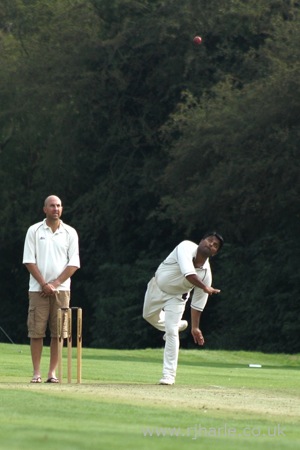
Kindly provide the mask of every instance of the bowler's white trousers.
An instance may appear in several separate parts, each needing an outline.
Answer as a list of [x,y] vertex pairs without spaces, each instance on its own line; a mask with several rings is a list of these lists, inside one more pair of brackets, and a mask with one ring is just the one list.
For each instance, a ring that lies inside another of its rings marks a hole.
[[178,362],[179,346],[179,330],[183,313],[185,309],[186,300],[183,300],[179,294],[178,296],[165,293],[159,288],[154,277],[148,282],[147,290],[145,295],[143,311],[143,318],[156,328],[161,331],[165,332],[165,342],[163,366],[163,377],[171,378],[175,380]]

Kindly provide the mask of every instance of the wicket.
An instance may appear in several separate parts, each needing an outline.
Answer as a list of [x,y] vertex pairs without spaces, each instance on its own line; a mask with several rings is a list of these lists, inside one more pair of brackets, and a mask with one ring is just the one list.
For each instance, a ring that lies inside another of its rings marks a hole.
[[74,307],[70,308],[62,308],[58,309],[57,316],[57,334],[58,356],[58,378],[60,383],[63,383],[63,378],[62,361],[64,341],[64,325],[66,321],[67,327],[67,377],[68,383],[72,383],[72,310],[77,310],[77,383],[80,384],[82,377],[82,308]]

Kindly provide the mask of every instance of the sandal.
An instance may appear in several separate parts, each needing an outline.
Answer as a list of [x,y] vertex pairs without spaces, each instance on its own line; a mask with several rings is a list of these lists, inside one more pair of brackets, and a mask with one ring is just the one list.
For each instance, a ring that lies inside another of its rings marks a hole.
[[42,381],[41,377],[39,376],[35,376],[37,377],[33,377],[30,382],[31,383],[36,383],[34,384],[38,383],[41,383]]
[[46,383],[59,383],[59,379],[54,377],[50,377],[52,378],[48,378],[45,382]]

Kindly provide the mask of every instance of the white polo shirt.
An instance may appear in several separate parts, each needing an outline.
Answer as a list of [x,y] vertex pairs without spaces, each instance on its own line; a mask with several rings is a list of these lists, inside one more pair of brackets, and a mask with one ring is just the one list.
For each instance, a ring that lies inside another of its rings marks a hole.
[[[63,271],[68,266],[80,267],[78,234],[75,229],[70,226],[65,224],[61,221],[58,229],[53,233],[51,229],[46,223],[46,218],[43,221],[30,226],[27,232],[25,240],[23,258],[23,264],[30,263],[36,264],[47,283],[56,279]],[[29,286],[29,290],[34,292],[41,291],[41,286],[30,273]],[[59,286],[59,290],[70,290],[71,279],[69,278],[64,283]]]
[[176,297],[181,296],[186,293],[190,293],[193,288],[194,290],[191,306],[195,309],[201,311],[203,310],[207,302],[208,296],[203,290],[195,286],[187,280],[186,275],[197,274],[203,283],[208,286],[211,286],[212,280],[211,270],[208,258],[201,268],[194,268],[193,259],[196,255],[198,245],[190,241],[186,240],[178,245],[159,266],[155,275],[157,284],[161,290]]

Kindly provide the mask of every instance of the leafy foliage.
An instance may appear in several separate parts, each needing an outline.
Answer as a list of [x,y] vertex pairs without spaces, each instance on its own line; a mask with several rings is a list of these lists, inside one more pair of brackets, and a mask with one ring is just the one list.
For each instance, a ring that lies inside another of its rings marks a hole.
[[[216,347],[298,351],[297,293],[299,289],[296,269],[299,259],[299,183],[299,7],[297,1],[229,0],[222,6],[218,0],[181,2],[177,0],[109,0],[3,0],[0,6],[0,108],[1,283],[6,296],[1,305],[1,324],[19,341],[25,341],[26,301],[15,313],[15,305],[25,298],[28,275],[21,265],[24,236],[29,225],[41,219],[43,198],[53,192],[64,201],[64,220],[79,230],[82,268],[73,279],[73,304],[81,304],[85,312],[85,344],[95,346],[128,348],[161,345],[160,337],[141,320],[143,296],[146,285],[157,265],[181,239],[198,240],[206,228],[217,227],[224,234],[227,245],[214,263],[214,275],[223,293],[219,300],[209,303],[203,316],[208,345]],[[191,40],[196,33],[203,35],[203,45],[195,46]]]

